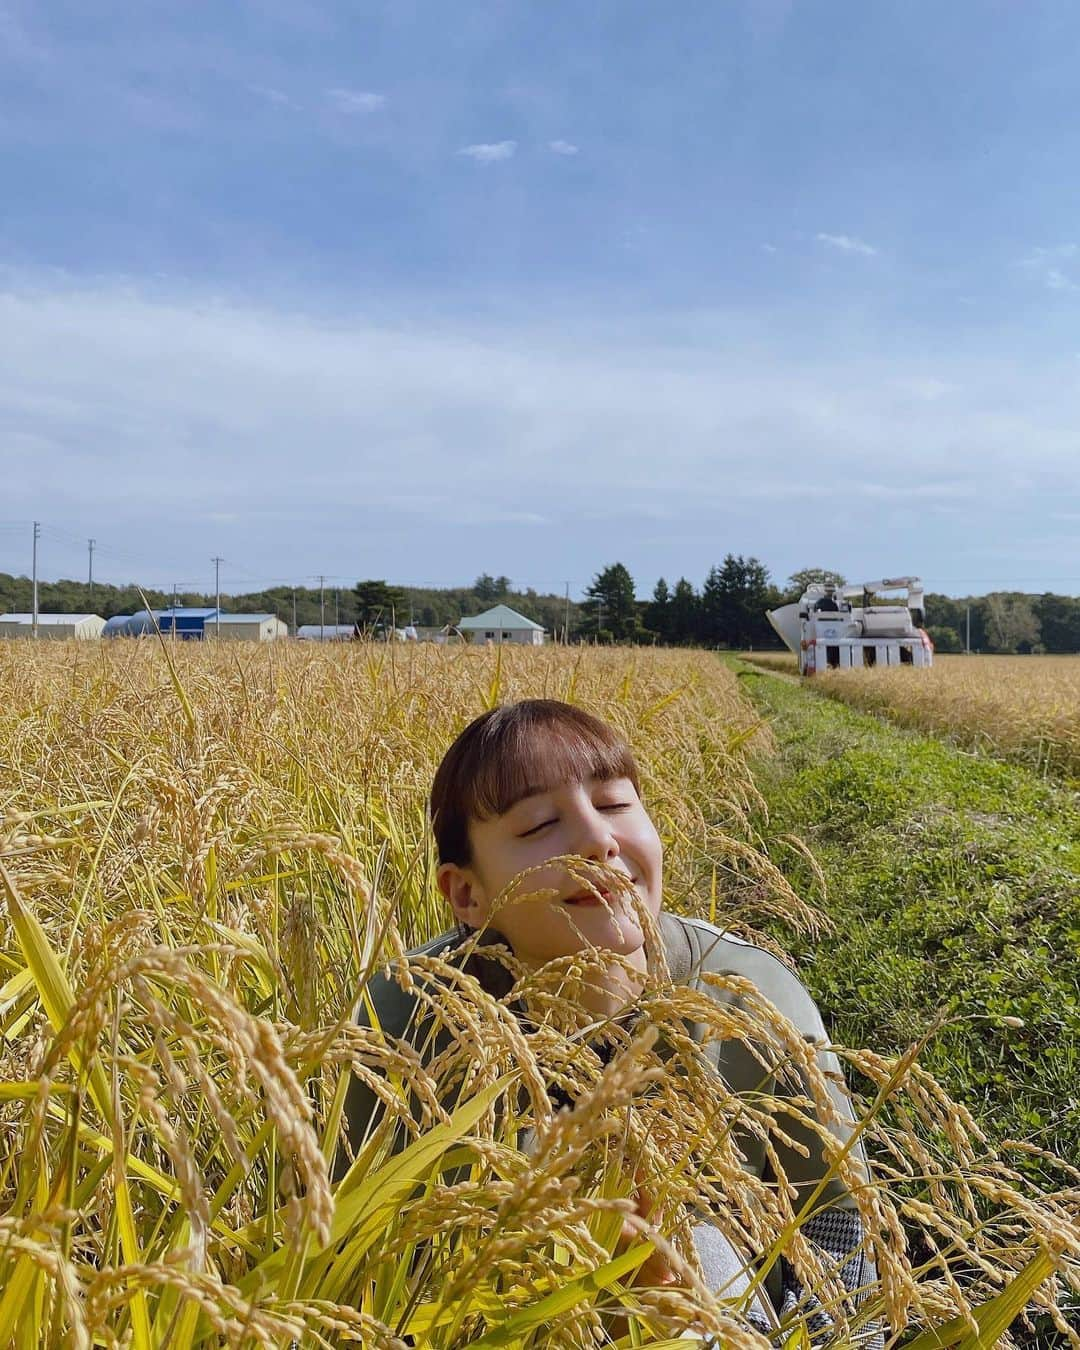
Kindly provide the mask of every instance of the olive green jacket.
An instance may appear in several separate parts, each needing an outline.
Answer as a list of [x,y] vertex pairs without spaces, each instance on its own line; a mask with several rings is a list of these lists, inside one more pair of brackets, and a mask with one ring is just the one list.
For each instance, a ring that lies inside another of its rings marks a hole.
[[[739,995],[703,981],[705,974],[740,976],[748,980],[816,1047],[816,1060],[823,1071],[843,1081],[839,1064],[833,1052],[825,1048],[829,1039],[816,1005],[795,974],[773,955],[704,921],[663,913],[658,917],[672,982],[706,992],[721,1003],[738,1003]],[[390,1037],[408,1040],[431,1051],[430,1027],[424,1027],[421,1002],[392,979],[378,974],[367,987],[381,1031]],[[733,1093],[768,1092],[790,1096],[793,1086],[764,1081],[761,1063],[743,1042],[711,1040],[704,1051]],[[788,1179],[802,1191],[810,1191],[829,1170],[818,1134],[787,1115],[781,1122],[784,1131],[807,1149],[807,1156],[775,1140],[778,1158]],[[380,1111],[371,1089],[354,1075],[346,1100],[346,1126],[352,1148],[358,1150]],[[510,977],[496,960],[469,964],[492,994],[505,994]],[[739,1138],[751,1173],[764,1177],[768,1171],[764,1143],[754,1135]],[[417,949],[412,955],[449,956],[461,940],[457,933],[446,933]],[[854,1203],[838,1179],[831,1178],[821,1196],[822,1203],[849,1207]],[[851,1106],[839,1085],[830,1082],[830,1090],[841,1121],[852,1121]],[[705,1040],[705,1026],[692,1023],[689,1033],[700,1042]],[[833,1132],[845,1138],[847,1128],[833,1126]],[[446,1042],[436,1037],[434,1050]]]

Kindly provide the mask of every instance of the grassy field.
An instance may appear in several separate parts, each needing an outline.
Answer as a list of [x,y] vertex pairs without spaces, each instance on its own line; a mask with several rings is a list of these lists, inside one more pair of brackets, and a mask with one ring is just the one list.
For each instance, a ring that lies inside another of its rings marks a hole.
[[775,733],[778,751],[757,762],[757,781],[768,803],[766,836],[796,831],[811,846],[815,867],[796,857],[785,870],[805,894],[812,894],[820,867],[824,875],[823,904],[836,928],[828,945],[786,934],[813,991],[833,1015],[839,1039],[899,1050],[925,1031],[944,1008],[951,1019],[924,1052],[924,1063],[976,1112],[985,1128],[1040,1143],[1066,1158],[1080,1158],[1080,811],[1075,794],[1021,767],[967,754],[936,739],[909,733],[814,695],[810,689],[746,672],[742,681]]
[[779,673],[798,676],[798,659],[792,652],[756,652],[743,654],[746,661],[754,666]]
[[[785,1189],[747,1180],[729,1128],[737,1116],[771,1136],[779,1127],[765,1098],[733,1098],[692,1064],[666,1075],[648,1035],[636,1037],[609,1067],[582,1041],[576,1009],[551,992],[567,971],[525,982],[525,997],[550,1000],[551,1022],[525,1036],[502,1005],[475,989],[447,989],[446,1018],[464,1031],[443,1063],[426,1071],[351,1016],[371,969],[445,926],[423,805],[435,764],[456,730],[495,702],[533,694],[572,699],[616,722],[633,743],[667,852],[667,904],[749,931],[768,929],[813,956],[815,870],[793,829],[764,828],[766,768],[782,751],[731,670],[707,653],[598,650],[478,651],[356,645],[332,650],[123,644],[0,644],[0,1231],[0,1345],[170,1345],[505,1347],[664,1346],[685,1325],[720,1332],[727,1346],[765,1346],[738,1300],[723,1302],[695,1282],[689,1227],[704,1194],[732,1237],[764,1267],[786,1252],[829,1306],[836,1303]],[[970,1308],[979,1307],[985,1337],[1029,1297],[1052,1312],[1054,1266],[1074,1280],[1080,1233],[1060,1168],[1016,1169],[1034,1156],[989,1137],[894,1045],[874,1044],[876,1009],[846,1054],[876,1165],[874,1185],[857,1193],[881,1277],[862,1313],[910,1330],[967,1316],[934,1344],[971,1343]],[[409,1088],[430,1104],[411,1148],[392,1161],[377,1140],[335,1185],[330,1179],[349,1074],[384,1083],[389,1110],[401,1112]],[[661,1231],[685,1271],[682,1285],[653,1291],[631,1281]],[[658,972],[645,993],[650,1020],[676,1036],[689,1010]],[[628,1251],[618,1237],[633,1189],[641,1183],[658,1196],[654,1224]],[[806,1057],[767,1009],[746,1034],[764,1055]],[[573,1082],[576,1109],[552,1120],[545,1083]],[[441,1083],[467,1081],[471,1101],[448,1119],[439,1106]],[[1005,1043],[1013,1015],[989,1005],[979,1026]],[[828,1345],[855,1343],[839,1311]],[[848,997],[822,984],[823,1003]],[[810,1065],[808,1091],[825,1092]]]

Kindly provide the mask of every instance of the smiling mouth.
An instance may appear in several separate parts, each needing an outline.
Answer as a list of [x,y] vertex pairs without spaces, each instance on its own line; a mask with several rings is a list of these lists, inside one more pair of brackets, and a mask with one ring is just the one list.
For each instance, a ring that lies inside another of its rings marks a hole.
[[575,907],[598,906],[611,903],[612,899],[611,893],[607,891],[601,891],[597,893],[584,893],[569,897],[562,903]]
[[[603,888],[599,888],[595,891],[584,891],[565,899],[561,903],[575,907],[589,907],[612,906],[616,898],[612,892]],[[636,883],[636,878],[628,878],[628,882],[632,885]]]

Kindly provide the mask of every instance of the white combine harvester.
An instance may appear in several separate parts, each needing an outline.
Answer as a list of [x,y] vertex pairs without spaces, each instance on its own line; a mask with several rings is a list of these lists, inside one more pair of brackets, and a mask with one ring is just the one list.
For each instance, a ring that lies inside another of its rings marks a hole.
[[[768,619],[787,647],[799,657],[800,675],[812,675],[825,669],[894,665],[931,666],[934,648],[924,628],[923,588],[919,577],[902,577],[840,587],[816,583],[808,586],[799,601],[768,612]],[[874,604],[874,600],[881,592],[906,591],[904,603]]]

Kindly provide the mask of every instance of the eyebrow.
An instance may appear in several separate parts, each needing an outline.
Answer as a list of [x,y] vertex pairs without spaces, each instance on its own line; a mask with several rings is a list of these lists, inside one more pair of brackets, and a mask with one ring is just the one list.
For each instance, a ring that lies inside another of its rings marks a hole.
[[523,787],[518,795],[506,807],[502,814],[506,814],[514,809],[528,798],[556,790],[557,784],[541,785],[528,784]]

